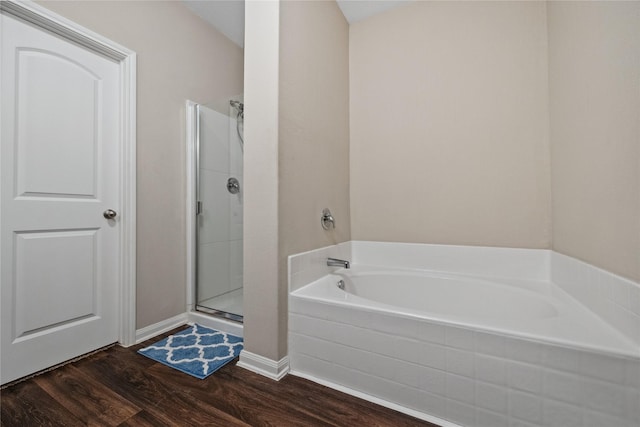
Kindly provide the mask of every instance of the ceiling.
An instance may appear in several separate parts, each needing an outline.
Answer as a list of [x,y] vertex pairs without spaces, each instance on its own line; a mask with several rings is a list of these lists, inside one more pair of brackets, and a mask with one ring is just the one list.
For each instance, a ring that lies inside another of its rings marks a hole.
[[345,17],[350,24],[370,17],[388,10],[413,1],[414,0],[336,0]]
[[191,11],[198,15],[216,28],[240,47],[244,47],[244,0],[225,0],[221,1],[215,0],[204,1],[202,0],[183,0]]
[[[189,9],[211,24],[235,43],[241,47],[244,45],[244,0],[183,0]],[[390,9],[407,3],[415,0],[336,0],[345,17],[350,24],[367,18]]]

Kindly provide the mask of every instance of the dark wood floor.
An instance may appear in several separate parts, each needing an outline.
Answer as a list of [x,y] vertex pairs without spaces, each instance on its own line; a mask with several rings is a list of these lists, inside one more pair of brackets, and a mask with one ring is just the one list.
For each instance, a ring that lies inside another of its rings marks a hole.
[[169,334],[162,336],[130,348],[114,347],[6,388],[0,392],[0,425],[5,426],[188,426],[196,425],[227,426],[429,426],[433,425],[291,375],[278,382],[273,381],[238,367],[232,362],[204,380],[199,380],[137,354],[137,350]]

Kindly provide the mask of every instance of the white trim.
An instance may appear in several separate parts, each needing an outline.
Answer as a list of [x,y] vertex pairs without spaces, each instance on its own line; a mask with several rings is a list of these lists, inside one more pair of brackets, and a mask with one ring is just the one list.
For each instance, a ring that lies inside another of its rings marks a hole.
[[135,332],[135,344],[139,343],[155,337],[170,330],[188,323],[188,318],[186,313],[181,313],[181,314],[154,324],[148,326],[140,329]]
[[197,312],[185,312],[135,331],[135,344],[142,342],[155,337],[161,334],[183,325],[196,323],[200,325],[237,336],[243,337],[243,329],[242,325],[235,322],[228,321]]
[[136,99],[137,95],[136,77],[137,71],[137,58],[135,53],[131,52],[127,57],[120,61],[122,87],[121,88],[121,130],[121,187],[120,191],[122,215],[120,219],[121,223],[120,318],[119,343],[124,346],[132,345],[135,341],[136,315],[136,286],[137,264],[136,256],[137,210],[137,157],[136,153],[137,107]]
[[118,62],[121,76],[121,98],[120,111],[121,131],[120,136],[121,166],[119,179],[120,185],[120,216],[121,230],[120,237],[119,308],[118,342],[125,347],[134,343],[136,334],[135,330],[136,296],[136,53],[31,1],[3,0],[0,4],[0,12],[18,18],[84,47],[93,52]]
[[277,381],[283,378],[289,371],[289,359],[287,355],[278,361],[272,360],[254,353],[249,352],[243,349],[240,354],[240,358],[236,366],[238,366]]
[[185,313],[189,323],[196,323],[200,325],[233,335],[243,337],[243,325],[239,323],[226,320],[226,319],[216,317],[195,311]]
[[0,11],[35,25],[37,27],[53,33],[82,46],[94,52],[111,59],[120,62],[124,60],[134,53],[134,52],[68,19],[61,16],[30,0],[2,0],[0,3]]
[[196,263],[196,233],[195,209],[196,199],[196,178],[197,168],[196,161],[197,139],[197,103],[187,100],[185,105],[186,109],[186,230],[187,234],[186,239],[186,282],[187,286],[186,303],[187,304],[186,311],[190,312],[195,309]]
[[295,371],[288,372],[292,375],[303,378],[322,385],[373,403],[411,416],[437,425],[443,427],[462,427],[457,424],[451,422],[431,415],[408,408],[355,390],[326,380],[320,379],[314,376]]

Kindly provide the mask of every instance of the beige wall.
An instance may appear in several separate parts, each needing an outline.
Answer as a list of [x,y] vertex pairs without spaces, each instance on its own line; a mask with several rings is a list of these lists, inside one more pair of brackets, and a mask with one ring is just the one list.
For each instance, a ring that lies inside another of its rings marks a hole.
[[279,51],[279,2],[248,1],[245,5],[245,72],[244,175],[244,216],[243,229],[244,264],[244,336],[245,348],[241,356],[240,365],[246,352],[254,353],[275,361],[280,360],[280,342],[286,341],[286,333],[281,332],[281,313],[286,311],[286,306],[279,307],[280,295],[278,269],[278,119],[279,77],[278,73]]
[[[332,1],[247,2],[245,12],[246,31],[245,36],[246,63],[245,88],[246,117],[245,130],[245,209],[244,224],[245,276],[244,301],[245,307],[244,332],[247,351],[278,361],[287,353],[287,255],[339,243],[350,239],[349,188],[349,128],[348,25],[336,3]],[[330,207],[336,219],[336,230],[324,231],[320,224],[320,215],[323,207]],[[260,111],[259,116],[253,116],[251,111]]]
[[137,189],[137,329],[166,319],[185,311],[186,286],[185,173],[185,139],[184,106],[187,99],[202,103],[243,92],[243,53],[241,49],[193,14],[179,1],[75,2],[40,2],[47,8],[137,52],[138,56],[137,139],[138,178]]
[[553,249],[631,279],[640,280],[640,2],[553,2],[548,5],[550,105],[552,161],[553,216]]
[[550,247],[550,185],[547,101],[547,43],[545,2],[416,2],[351,25],[350,34],[351,196],[352,238],[359,240],[370,240],[540,248]]
[[[286,308],[287,284],[287,259],[289,255],[350,240],[349,167],[349,26],[335,1],[281,1],[280,16],[279,180],[279,237],[281,306]],[[336,221],[335,230],[323,231],[320,222],[321,211],[325,207],[330,209]],[[286,310],[281,310],[281,321],[286,336]],[[286,354],[286,342],[281,342],[281,354]]]
[[[300,252],[335,244],[350,240],[349,167],[349,26],[335,1],[287,1],[281,3],[280,24],[280,50],[279,151],[280,173],[279,199],[280,217],[280,252],[283,257]],[[336,220],[336,230],[326,231],[321,228],[320,217],[323,208],[330,208]]]

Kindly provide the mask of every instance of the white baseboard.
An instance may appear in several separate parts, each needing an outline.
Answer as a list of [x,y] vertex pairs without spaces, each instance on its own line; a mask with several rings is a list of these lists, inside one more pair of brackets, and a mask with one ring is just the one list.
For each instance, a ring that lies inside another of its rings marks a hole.
[[240,360],[238,361],[237,366],[241,367],[272,379],[278,381],[284,377],[289,371],[289,358],[286,356],[278,361],[275,361],[259,355],[243,350],[240,352]]
[[459,425],[443,419],[396,404],[373,396],[332,382],[320,379],[311,375],[295,371],[289,371],[291,375],[297,376],[325,386],[356,397],[376,404],[411,416],[443,427],[461,427]]
[[189,323],[196,323],[202,326],[210,328],[236,336],[243,337],[243,326],[241,323],[235,322],[198,312],[192,311],[185,314]]
[[137,330],[136,331],[135,344],[145,341],[170,330],[185,324],[188,323],[187,313],[182,313],[173,317]]
[[136,331],[136,335],[135,344],[145,341],[170,330],[185,324],[189,324],[196,323],[200,325],[237,336],[243,337],[243,328],[242,324],[218,318],[197,312],[185,312],[173,317],[143,328]]

